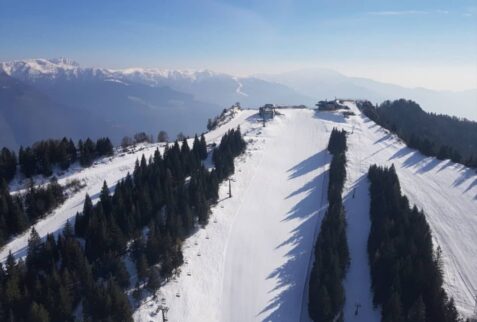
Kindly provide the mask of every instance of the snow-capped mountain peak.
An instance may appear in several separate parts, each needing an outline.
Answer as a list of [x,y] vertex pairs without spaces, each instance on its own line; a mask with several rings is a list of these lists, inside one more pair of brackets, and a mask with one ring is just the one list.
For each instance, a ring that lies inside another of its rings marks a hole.
[[127,68],[121,69],[108,70],[116,76],[121,76],[133,81],[137,81],[151,85],[157,85],[161,83],[161,81],[167,80],[180,81],[188,81],[190,82],[199,81],[210,78],[221,77],[233,77],[228,75],[205,69],[203,70],[181,69],[170,69],[148,68]]
[[37,59],[32,59],[4,62],[0,63],[0,69],[10,76],[24,80],[34,80],[40,78],[57,78],[64,75],[68,78],[74,78],[82,75],[97,76],[102,76],[108,79],[115,79],[125,81],[134,81],[154,86],[157,85],[163,85],[163,82],[167,80],[193,82],[213,78],[232,77],[232,76],[205,69],[204,70],[178,69],[142,68],[109,69],[103,68],[82,67],[76,61],[66,58],[58,58],[46,59],[41,58]]
[[10,76],[23,80],[27,79],[34,80],[38,78],[47,77],[55,78],[59,75],[64,74],[76,74],[80,66],[77,62],[66,58],[55,58],[51,59],[32,59],[4,62],[0,63],[0,69]]
[[[74,92],[85,87],[77,86],[79,82],[97,89],[98,82],[107,82],[108,88],[118,85],[131,85],[130,88],[138,88],[142,86],[157,88],[167,87],[175,91],[181,92],[192,96],[195,100],[225,107],[239,101],[245,106],[256,107],[269,102],[272,96],[277,104],[287,105],[300,103],[311,104],[314,100],[301,94],[290,88],[283,85],[258,79],[253,77],[239,77],[206,69],[197,70],[185,69],[137,68],[114,69],[110,68],[84,67],[69,59],[62,58],[55,59],[32,59],[0,63],[0,70],[12,77],[35,86],[43,90],[48,90],[50,95],[55,96],[65,94],[62,98],[69,97]],[[72,102],[65,99],[67,105],[78,105],[78,100]],[[63,93],[65,86],[71,88],[69,94]],[[54,92],[55,85],[60,87]]]

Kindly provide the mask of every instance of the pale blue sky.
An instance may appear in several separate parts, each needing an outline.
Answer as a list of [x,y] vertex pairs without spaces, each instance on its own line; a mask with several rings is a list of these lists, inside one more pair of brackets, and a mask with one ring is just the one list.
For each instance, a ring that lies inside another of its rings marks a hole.
[[89,0],[0,0],[0,61],[41,57],[67,57],[78,61],[85,66],[119,68],[136,66],[145,67],[209,69],[241,75],[283,71],[312,67],[330,67],[350,75],[359,75],[411,86],[458,89],[477,88],[477,0],[412,0],[365,0],[312,0],[302,1],[280,0],[240,1],[196,0],[157,0],[153,1]]

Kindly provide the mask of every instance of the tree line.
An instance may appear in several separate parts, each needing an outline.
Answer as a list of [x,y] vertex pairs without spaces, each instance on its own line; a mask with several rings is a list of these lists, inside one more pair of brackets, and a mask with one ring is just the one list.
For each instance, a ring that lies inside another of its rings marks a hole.
[[[213,150],[215,169],[207,170],[201,162],[208,156],[205,137],[195,138],[191,149],[186,140],[167,146],[162,156],[158,149],[148,161],[144,156],[136,163],[134,171],[117,184],[112,195],[105,181],[95,206],[90,197],[86,196],[82,212],[76,215],[74,225],[68,224],[58,238],[48,235],[42,243],[32,229],[26,260],[17,262],[10,255],[4,268],[0,269],[0,320],[29,321],[74,321],[74,311],[81,306],[84,321],[132,321],[130,304],[124,290],[133,287],[133,298],[140,299],[144,288],[154,291],[168,279],[183,262],[181,246],[183,240],[195,230],[198,225],[207,225],[211,205],[217,202],[220,181],[233,172],[234,158],[243,152],[246,145],[238,128],[225,134],[219,146]],[[122,259],[127,255],[135,262],[138,283],[130,286],[130,277]]]
[[31,182],[25,193],[18,194],[14,195],[10,194],[6,180],[0,184],[0,247],[4,245],[10,238],[25,231],[35,222],[49,213],[59,205],[64,202],[65,198],[63,188],[56,180],[52,180],[49,184],[43,187],[35,187]]
[[423,212],[418,210],[415,206],[411,207],[407,198],[401,194],[400,185],[394,166],[390,168],[383,168],[374,165],[370,167],[368,177],[371,183],[370,188],[371,206],[370,210],[371,228],[368,243],[368,256],[370,265],[374,305],[381,307],[382,322],[450,322],[461,321],[455,307],[453,299],[449,299],[442,286],[443,280],[442,265],[440,259],[440,251],[434,252],[431,232]]
[[431,113],[424,112],[417,103],[409,100],[400,99],[393,101],[385,101],[379,106],[374,106],[368,101],[359,102],[358,105],[365,115],[378,124],[396,134],[410,147],[418,150],[425,155],[436,157],[441,160],[449,159],[454,162],[463,164],[470,167],[477,168],[477,123],[464,119]]
[[109,138],[100,138],[95,142],[88,138],[84,141],[80,140],[77,145],[70,139],[64,138],[60,140],[51,139],[39,141],[28,147],[20,147],[17,158],[15,152],[4,147],[0,152],[0,179],[9,182],[13,179],[17,171],[17,164],[25,177],[29,178],[35,175],[40,174],[47,177],[52,175],[53,171],[53,167],[57,166],[63,170],[67,170],[71,165],[77,161],[84,167],[88,167],[92,165],[93,161],[97,158],[105,156],[109,156],[113,154],[113,146]]
[[314,248],[315,258],[310,276],[309,289],[309,298],[308,311],[313,321],[336,321],[342,317],[342,311],[345,299],[344,291],[342,283],[349,265],[349,252],[346,235],[346,221],[342,198],[342,193],[346,177],[346,131],[333,129],[329,141],[328,150],[332,155],[329,174],[328,199],[329,203],[327,211],[323,219],[318,237]]

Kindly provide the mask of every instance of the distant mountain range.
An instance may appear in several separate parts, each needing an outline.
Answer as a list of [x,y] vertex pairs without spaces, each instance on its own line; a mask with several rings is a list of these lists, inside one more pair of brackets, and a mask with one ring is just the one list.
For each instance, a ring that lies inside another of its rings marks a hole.
[[98,68],[81,68],[78,63],[65,59],[34,59],[0,63],[1,82],[0,91],[0,146],[18,147],[45,138],[67,136],[76,139],[87,137],[110,136],[117,144],[123,135],[131,135],[139,131],[155,134],[160,130],[166,130],[172,137],[181,131],[190,135],[202,132],[207,124],[207,119],[217,115],[222,109],[240,101],[242,106],[255,107],[270,102],[289,104],[296,102],[311,102],[310,99],[283,85],[254,78],[241,78],[209,71],[183,71],[148,69],[136,69],[114,70]]
[[118,70],[99,68],[85,68],[70,59],[34,59],[0,63],[0,146],[17,147],[30,144],[40,139],[66,136],[76,139],[89,137],[110,136],[116,144],[122,136],[141,131],[154,134],[165,129],[172,137],[181,131],[188,135],[203,132],[208,118],[215,116],[224,108],[238,102],[243,106],[255,108],[266,103],[272,103],[284,105],[301,104],[312,106],[317,100],[335,97],[366,98],[376,102],[401,97],[417,100],[426,110],[477,119],[477,90],[458,93],[433,91],[422,89],[410,89],[359,78],[351,78],[329,70],[313,70],[273,75],[260,75],[253,77],[238,77],[206,70],[198,71],[133,68]]
[[21,144],[29,144],[41,138],[58,138],[64,136],[79,138],[86,134],[91,136],[96,137],[102,134],[102,129],[107,127],[106,122],[53,100],[46,94],[39,90],[4,73],[0,73],[0,146],[17,147]]

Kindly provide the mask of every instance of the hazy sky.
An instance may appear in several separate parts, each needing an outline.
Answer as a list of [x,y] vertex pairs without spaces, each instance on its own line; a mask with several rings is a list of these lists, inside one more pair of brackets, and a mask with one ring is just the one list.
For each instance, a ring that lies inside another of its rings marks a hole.
[[209,69],[241,75],[278,72],[311,67],[329,67],[353,76],[362,76],[409,86],[422,86],[432,88],[460,89],[477,88],[477,0],[365,0],[310,0],[302,1],[280,0],[233,1],[203,0],[134,1],[110,0],[0,0],[0,61],[29,58],[67,57],[78,61],[84,66],[92,66],[118,68],[135,66],[142,67]]

